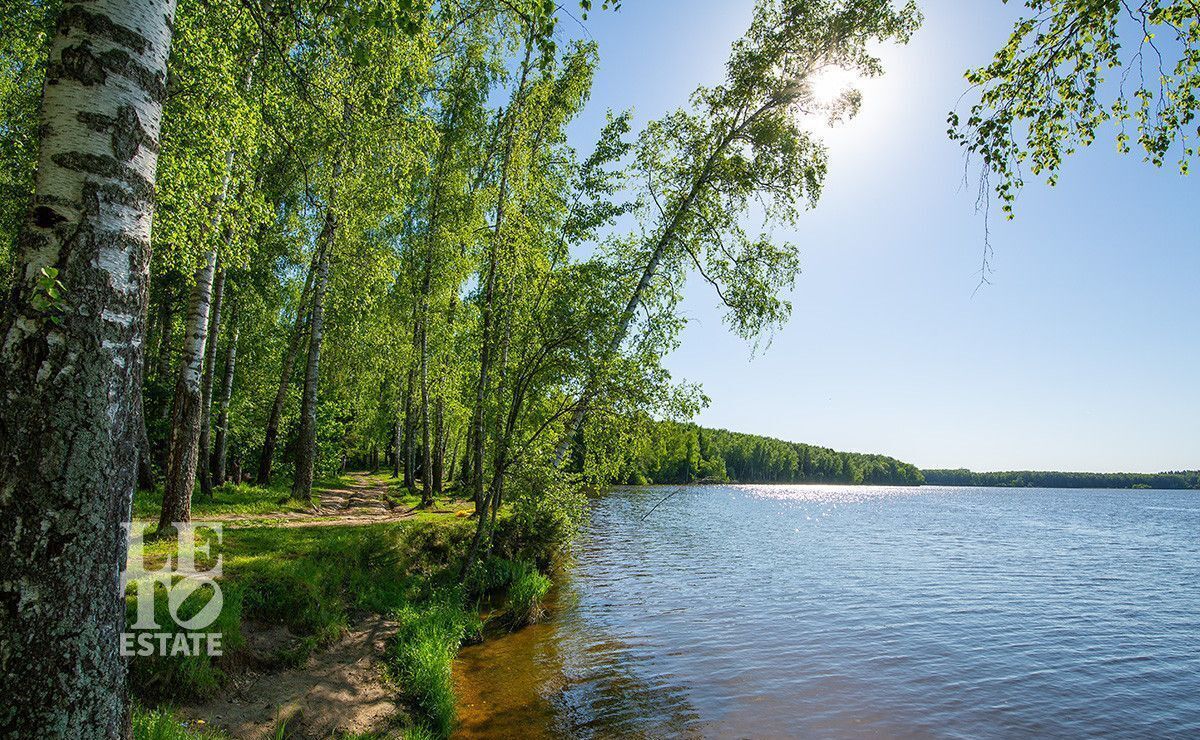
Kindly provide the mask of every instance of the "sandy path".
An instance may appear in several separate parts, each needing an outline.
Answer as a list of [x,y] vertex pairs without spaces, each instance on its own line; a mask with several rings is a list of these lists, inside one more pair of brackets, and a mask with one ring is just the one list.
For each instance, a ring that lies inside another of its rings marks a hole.
[[[394,687],[389,687],[383,677],[384,656],[397,625],[381,616],[372,616],[349,630],[338,643],[313,655],[304,666],[283,670],[269,670],[280,650],[296,639],[284,627],[248,624],[244,630],[247,641],[245,661],[251,668],[233,674],[229,685],[220,697],[206,704],[184,707],[183,713],[195,726],[218,727],[236,738],[274,738],[281,721],[287,738],[327,738],[358,733],[384,733],[394,728],[397,709]],[[350,474],[351,482],[341,488],[319,491],[320,501],[311,511],[258,515],[220,515],[205,517],[205,521],[224,521],[229,528],[257,526],[286,527],[342,526],[397,521],[413,518],[419,509],[393,506],[387,497],[387,485],[367,478],[365,474]],[[431,509],[435,513],[458,513],[458,507]]]
[[321,738],[338,737],[345,733],[385,732],[393,725],[397,710],[394,691],[383,680],[383,658],[389,641],[396,631],[396,624],[381,617],[371,617],[350,630],[341,641],[311,657],[303,667],[272,673],[248,672],[237,676],[224,694],[210,703],[185,708],[184,714],[194,719],[202,719],[208,727],[221,728],[236,738],[256,739],[274,737],[278,726],[284,722],[288,738]]

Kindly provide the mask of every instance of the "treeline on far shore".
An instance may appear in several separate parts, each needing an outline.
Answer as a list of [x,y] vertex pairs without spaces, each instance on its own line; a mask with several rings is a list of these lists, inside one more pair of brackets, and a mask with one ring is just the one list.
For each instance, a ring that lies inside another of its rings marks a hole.
[[1074,488],[1105,488],[1122,489],[1141,488],[1164,489],[1200,489],[1200,471],[1172,471],[1157,473],[1108,473],[1037,471],[975,472],[967,469],[939,470],[922,470],[926,485],[1019,487]]
[[618,482],[634,485],[654,483],[725,482],[758,483],[794,483],[817,482],[876,485],[920,485],[923,481],[921,472],[916,466],[886,456],[837,451],[827,448],[754,435],[701,427],[695,424],[664,421],[651,423],[655,427],[617,475]]

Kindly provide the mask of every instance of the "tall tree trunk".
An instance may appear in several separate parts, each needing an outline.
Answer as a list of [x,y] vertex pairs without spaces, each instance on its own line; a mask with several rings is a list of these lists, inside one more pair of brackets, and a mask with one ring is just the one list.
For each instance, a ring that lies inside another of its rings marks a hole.
[[[670,246],[675,242],[678,233],[705,188],[710,185],[717,161],[739,135],[765,112],[775,107],[788,104],[793,98],[786,95],[774,98],[752,113],[730,121],[729,128],[708,154],[701,172],[691,184],[687,193],[664,222],[651,244],[650,256],[642,271],[639,281],[629,299],[603,359],[610,358],[616,354],[627,337],[633,319]],[[581,428],[595,390],[592,386],[595,379],[591,378],[577,403],[556,450],[555,467],[560,466],[574,438]]]
[[137,420],[135,432],[137,433],[137,485],[140,490],[152,490],[156,482],[152,460],[152,456],[145,421],[143,397],[140,381],[136,399],[137,407]]
[[446,480],[450,481],[452,486],[454,484],[457,458],[460,435],[454,435],[454,443],[450,450],[448,458],[448,464],[446,476]]
[[217,273],[213,290],[212,305],[207,335],[208,339],[205,349],[204,368],[201,381],[201,391],[200,430],[198,448],[198,463],[201,494],[207,499],[212,498],[211,433],[211,418],[213,382],[216,371],[216,366],[226,271],[221,267]]
[[[188,330],[173,404],[172,425],[162,512],[159,528],[171,522],[190,521],[190,502],[195,483],[198,460],[201,474],[202,494],[212,496],[208,462],[208,437],[210,429],[211,393],[211,366],[215,359],[216,329],[219,325],[220,282],[217,287],[216,301],[212,301],[213,275],[217,262],[217,250],[214,245],[208,256],[207,262],[197,273],[188,316]],[[222,184],[213,211],[210,234],[219,234],[224,207],[228,197],[238,145],[234,142],[226,151]],[[258,53],[257,47],[247,64],[242,89],[249,94]],[[215,303],[213,312],[216,322],[210,327],[206,320],[210,302]],[[193,365],[198,364],[199,381],[192,382]],[[193,310],[203,308],[204,318]],[[219,279],[223,284],[223,271]]]
[[268,418],[266,427],[263,447],[260,457],[256,483],[261,486],[268,486],[270,482],[274,453],[276,448],[280,422],[286,402],[294,368],[303,341],[305,321],[315,265],[310,264],[304,287],[302,291],[292,331],[282,365],[280,379]]
[[403,410],[403,485],[410,490],[415,488],[415,454],[413,414],[413,399],[415,370],[410,367],[407,377]]
[[[159,332],[155,374],[156,382],[161,384],[171,377],[173,368],[174,336],[174,307],[176,302],[174,291],[164,291],[160,298]],[[167,466],[168,440],[159,440],[150,452],[160,469],[165,471]],[[157,417],[165,428],[171,417],[171,403],[163,402],[157,412]],[[144,407],[143,409],[143,425],[146,424]]]
[[423,443],[422,474],[422,505],[429,506],[433,501],[433,456],[430,411],[430,399],[428,379],[428,366],[427,357],[428,351],[425,327],[422,326],[420,347],[421,355],[421,419]]
[[160,513],[159,530],[164,531],[174,523],[190,521],[191,496],[195,485],[201,427],[202,397],[201,386],[216,260],[216,251],[211,251],[204,266],[197,271],[195,278],[196,286],[191,292],[187,317],[187,330],[174,394],[162,508]]
[[[297,450],[296,472],[292,490],[293,499],[311,500],[316,453],[316,410],[319,375],[319,364],[323,333],[324,304],[328,281],[331,253],[334,246],[336,223],[334,212],[334,196],[331,192],[330,201],[327,205],[324,224],[319,239],[318,261],[313,283],[313,293],[309,324],[309,341],[301,408]],[[340,176],[340,165],[334,165],[334,181]]]
[[[488,266],[484,283],[480,361],[480,369],[475,388],[475,403],[472,422],[472,440],[474,447],[472,455],[473,468],[471,473],[477,514],[482,516],[484,512],[484,449],[486,434],[485,423],[490,374],[493,362],[492,351],[492,329],[498,264],[504,223],[509,171],[511,165],[515,133],[510,129],[504,146],[496,204],[496,221],[489,244]],[[509,123],[512,127],[518,124],[516,113],[522,107],[534,41],[532,33],[525,39],[525,50],[519,82],[510,109]]]
[[467,427],[464,433],[465,443],[460,476],[464,487],[470,488],[476,505],[476,511],[480,509],[481,503],[477,495],[474,483],[474,435],[475,427],[473,421]]
[[172,367],[172,355],[174,347],[173,325],[174,321],[174,296],[164,291],[159,307],[157,360],[155,371],[155,377],[160,380],[170,376]]
[[215,486],[225,484],[227,455],[229,411],[236,365],[239,330],[238,320],[239,314],[237,302],[233,300],[229,323],[229,334],[224,363],[224,372],[221,393],[218,403],[219,409],[213,457],[213,477]]
[[[0,631],[0,692],[6,709],[0,715],[0,737],[119,737],[129,733],[125,662],[118,652],[125,610],[120,578],[128,543],[122,524],[128,520],[135,482],[138,379],[144,343],[150,237],[165,75],[175,7],[175,0],[65,0],[54,30],[39,116],[39,152],[32,205],[13,255],[13,288],[0,319]],[[64,287],[58,298],[48,295],[41,270],[53,268]]]
[[398,404],[394,428],[393,447],[393,463],[392,478],[396,479],[400,478],[402,461],[401,459],[403,448],[403,423],[404,417],[402,404]]
[[439,395],[435,404],[434,421],[434,452],[431,464],[432,472],[432,492],[436,495],[442,495],[444,484],[444,465],[446,449],[446,436],[444,424],[444,398]]
[[[155,478],[145,416],[144,399],[144,388],[150,356],[147,351],[143,356],[143,362],[138,366],[139,374],[137,381],[136,408],[137,419],[135,428],[137,449],[137,489],[142,490],[149,490],[154,488]],[[152,333],[152,329],[147,328],[147,337]]]

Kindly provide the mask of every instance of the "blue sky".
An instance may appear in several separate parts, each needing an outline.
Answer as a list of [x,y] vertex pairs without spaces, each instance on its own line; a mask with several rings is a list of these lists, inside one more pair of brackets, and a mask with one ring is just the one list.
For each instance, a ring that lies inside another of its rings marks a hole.
[[[1153,471],[1200,467],[1200,304],[1197,218],[1200,182],[1117,154],[1109,139],[1068,161],[1059,187],[1030,182],[1020,198],[1016,222],[992,221],[994,253],[992,283],[976,292],[983,242],[983,221],[974,212],[973,191],[962,189],[963,165],[958,146],[945,138],[945,117],[965,88],[961,72],[986,61],[1006,36],[1018,8],[993,0],[923,0],[926,23],[908,47],[885,50],[887,77],[864,84],[861,116],[827,135],[831,167],[820,204],[783,237],[800,245],[803,270],[795,285],[792,322],[760,353],[726,332],[710,288],[693,282],[683,308],[689,320],[682,348],[667,361],[675,377],[701,383],[711,400],[699,423],[855,451],[887,453],[923,467]],[[697,84],[719,82],[729,46],[749,22],[752,0],[627,0],[619,14],[595,12],[586,27],[600,45],[601,64],[588,114],[575,127],[581,144],[591,140],[607,108],[633,107],[639,125],[683,104]]]

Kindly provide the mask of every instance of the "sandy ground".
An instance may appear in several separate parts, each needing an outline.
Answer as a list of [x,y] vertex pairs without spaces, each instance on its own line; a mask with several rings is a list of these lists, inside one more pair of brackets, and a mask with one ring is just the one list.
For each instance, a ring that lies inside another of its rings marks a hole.
[[[287,738],[327,738],[345,733],[383,732],[391,726],[397,710],[393,690],[383,680],[381,659],[397,626],[381,617],[373,617],[352,628],[337,644],[312,656],[304,666],[277,672],[247,671],[236,676],[223,696],[207,704],[183,708],[184,714],[211,727],[219,727],[237,738],[273,738],[280,723],[285,723]],[[251,657],[271,655],[286,645],[290,637],[285,630],[273,628],[255,632],[248,646]]]
[[[397,626],[383,617],[372,616],[350,629],[339,642],[311,656],[303,667],[278,670],[278,654],[298,640],[283,627],[248,623],[243,631],[247,641],[243,665],[231,668],[231,682],[221,696],[206,704],[182,707],[182,714],[191,719],[192,726],[223,729],[235,738],[274,738],[282,722],[287,738],[328,738],[350,733],[385,732],[394,727],[397,708],[394,688],[387,685],[383,675],[384,655]],[[352,476],[352,482],[343,488],[321,492],[320,504],[311,511],[254,517],[227,515],[208,518],[229,522],[229,526],[340,526],[404,520],[416,516],[416,509],[391,506],[384,486],[360,476]]]

